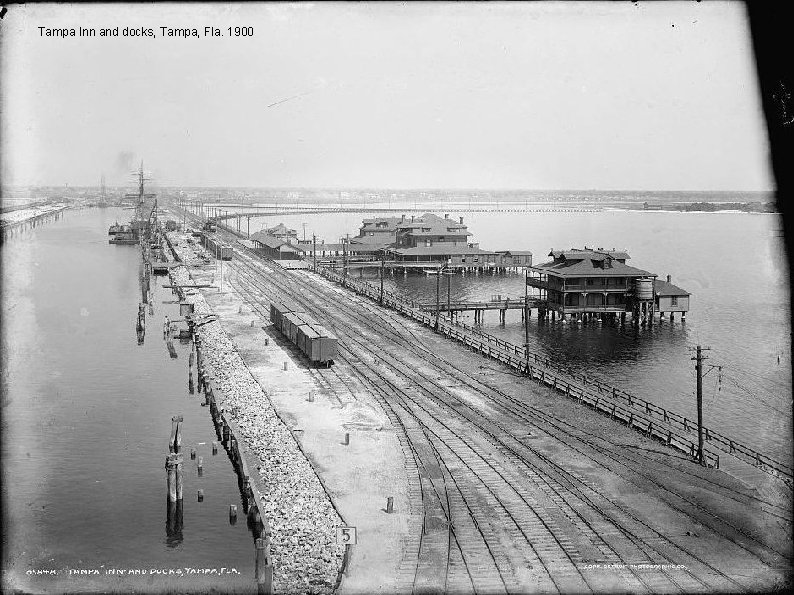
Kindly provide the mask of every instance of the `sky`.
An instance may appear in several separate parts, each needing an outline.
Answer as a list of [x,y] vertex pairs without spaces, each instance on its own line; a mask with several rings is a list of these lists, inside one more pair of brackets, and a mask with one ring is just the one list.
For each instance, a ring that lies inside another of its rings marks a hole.
[[[537,3],[381,3],[12,5],[0,25],[0,62],[2,78],[2,184],[7,185],[96,185],[104,172],[109,185],[129,183],[129,171],[141,160],[159,185],[368,188],[674,190],[772,190],[774,183],[745,6],[740,2]],[[169,37],[161,28],[196,28],[199,38]],[[76,37],[48,37],[40,28],[75,28]],[[123,36],[124,27],[150,29],[155,37]],[[118,27],[118,36],[99,37],[100,29]],[[79,36],[79,27],[96,29],[96,37]],[[217,28],[222,35],[205,35],[205,27]],[[243,27],[247,35],[234,36],[234,27]]]

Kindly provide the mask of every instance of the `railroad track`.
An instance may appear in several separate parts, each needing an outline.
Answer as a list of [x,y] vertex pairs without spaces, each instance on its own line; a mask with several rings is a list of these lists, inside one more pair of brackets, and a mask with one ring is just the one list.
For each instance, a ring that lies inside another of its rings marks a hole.
[[[593,485],[522,439],[527,435],[486,417],[435,377],[449,376],[542,435],[553,437],[589,460],[645,490],[650,477],[637,471],[635,462],[642,462],[644,454],[619,452],[608,440],[572,428],[565,422],[488,385],[456,365],[439,357],[416,340],[428,331],[416,331],[397,313],[373,307],[372,302],[343,292],[353,307],[333,310],[326,305],[343,290],[325,287],[303,278],[305,274],[280,273],[263,278],[250,272],[261,267],[257,258],[240,251],[233,265],[238,289],[251,299],[283,297],[285,293],[314,315],[339,322],[331,325],[340,339],[340,352],[345,364],[378,399],[398,433],[405,455],[416,467],[421,489],[412,491],[414,503],[419,498],[426,517],[415,561],[413,589],[443,590],[453,585],[478,592],[517,592],[528,588],[553,591],[621,590],[638,591],[742,590],[753,586],[739,582],[679,539],[667,537]],[[779,554],[737,528],[718,524],[710,529],[764,562]],[[687,569],[666,569],[652,576],[629,567],[608,577],[581,569],[586,561],[629,564],[652,563],[685,564]],[[445,581],[431,580],[440,568],[426,565],[445,547],[438,531],[426,531],[428,522],[442,517],[447,526]],[[668,489],[670,499],[664,502],[694,521],[697,505]],[[401,349],[398,353],[376,342],[364,341],[348,329],[365,327],[372,336],[384,335]],[[332,386],[342,378],[337,368],[311,372]],[[420,372],[416,359],[431,365],[432,374]],[[529,565],[534,569],[532,580],[521,574]],[[791,521],[783,510],[770,510],[782,519]],[[403,568],[408,576],[413,563],[406,561]]]

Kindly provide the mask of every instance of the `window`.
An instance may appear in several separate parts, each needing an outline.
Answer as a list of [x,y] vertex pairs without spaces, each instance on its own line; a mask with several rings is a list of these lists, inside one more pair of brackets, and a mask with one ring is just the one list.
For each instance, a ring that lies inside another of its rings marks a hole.
[[671,299],[671,305],[673,306],[677,306],[678,304],[678,296],[672,296]]
[[591,286],[594,284],[594,280],[592,279],[587,279],[586,281],[586,285]]

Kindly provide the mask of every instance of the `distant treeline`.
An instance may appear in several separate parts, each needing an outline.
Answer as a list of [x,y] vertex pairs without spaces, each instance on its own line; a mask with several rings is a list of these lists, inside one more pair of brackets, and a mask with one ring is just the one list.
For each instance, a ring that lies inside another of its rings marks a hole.
[[683,203],[663,205],[659,204],[656,205],[645,202],[643,207],[647,210],[699,211],[705,211],[709,212],[729,210],[748,212],[777,212],[776,204],[773,202],[747,202],[743,203],[735,202],[703,202]]

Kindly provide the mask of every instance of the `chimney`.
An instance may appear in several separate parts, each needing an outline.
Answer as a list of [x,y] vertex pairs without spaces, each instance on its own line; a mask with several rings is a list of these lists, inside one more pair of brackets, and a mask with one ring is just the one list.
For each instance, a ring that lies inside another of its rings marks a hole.
[[667,283],[671,283],[671,275],[668,274],[667,277]]
[[461,226],[463,223],[463,216],[460,216],[459,219]]
[[414,221],[414,215],[412,214],[411,219],[412,224]]
[[445,219],[449,219],[449,214],[447,213],[445,213],[444,217]]
[[405,214],[402,214],[401,221],[402,222],[406,221],[405,220]]

